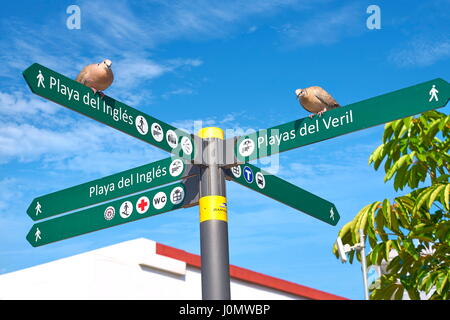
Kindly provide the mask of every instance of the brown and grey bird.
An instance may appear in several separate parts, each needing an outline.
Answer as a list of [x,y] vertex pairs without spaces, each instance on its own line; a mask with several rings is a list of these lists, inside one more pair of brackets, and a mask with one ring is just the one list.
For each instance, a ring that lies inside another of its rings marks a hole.
[[89,87],[92,89],[94,93],[99,92],[100,95],[104,95],[102,91],[106,90],[112,83],[114,79],[113,73],[111,69],[112,63],[110,59],[106,59],[101,62],[88,65],[84,67],[76,78],[76,81]]
[[299,101],[303,108],[312,113],[309,117],[311,117],[315,114],[318,114],[320,116],[326,111],[340,107],[339,103],[327,92],[322,88],[318,86],[307,87],[309,88],[300,89],[296,89],[295,93]]

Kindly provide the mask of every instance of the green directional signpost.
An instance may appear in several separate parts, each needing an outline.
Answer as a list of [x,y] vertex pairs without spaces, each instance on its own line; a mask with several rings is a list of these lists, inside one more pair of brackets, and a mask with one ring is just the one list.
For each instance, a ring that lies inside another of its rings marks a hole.
[[98,94],[94,94],[91,89],[81,84],[39,64],[35,63],[25,70],[23,73],[25,80],[33,93],[80,113],[148,143],[185,159],[190,160],[194,158],[195,148],[192,136],[188,133],[174,127],[150,116],[125,104],[107,96],[102,97]]
[[[30,244],[35,247],[40,246],[65,239],[118,225],[170,211],[184,207],[195,205],[198,201],[198,192],[191,192],[196,189],[192,181],[187,183],[178,183],[125,198],[77,212],[73,214],[65,215],[59,217],[34,224],[26,237]],[[196,176],[192,179],[199,179]],[[188,185],[191,190],[187,190]]]
[[102,178],[39,197],[33,200],[27,210],[27,214],[34,220],[39,220],[63,213],[128,195],[173,182],[199,174],[199,168],[190,164],[186,164],[180,159],[165,158],[165,159],[131,169]]
[[[235,146],[235,155],[238,162],[242,163],[325,140],[399,119],[421,113],[426,111],[443,107],[447,104],[450,96],[450,86],[445,80],[438,78],[420,84],[378,96],[328,111],[321,116],[307,117],[243,136],[238,139]],[[433,88],[439,91],[433,95]]]
[[223,130],[216,128],[202,128],[196,136],[185,132],[110,97],[97,95],[89,88],[35,62],[22,73],[32,92],[45,98],[157,147],[171,153],[171,157],[35,198],[28,207],[27,214],[36,222],[31,228],[25,239],[34,247],[39,247],[47,244],[179,209],[199,205],[202,270],[202,299],[230,299],[230,285],[228,243],[227,206],[225,180],[231,180],[333,226],[337,224],[340,218],[336,205],[328,201],[248,163],[252,160],[286,151],[398,119],[445,106],[450,98],[450,85],[444,80],[439,78],[328,111],[321,116],[300,119],[247,135],[224,140]]

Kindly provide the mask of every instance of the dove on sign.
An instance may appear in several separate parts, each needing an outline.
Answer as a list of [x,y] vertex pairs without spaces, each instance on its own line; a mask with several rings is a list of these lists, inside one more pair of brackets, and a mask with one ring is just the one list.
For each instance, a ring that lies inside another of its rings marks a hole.
[[323,88],[316,86],[306,88],[302,89],[296,89],[295,93],[300,103],[304,109],[313,113],[309,116],[310,118],[315,114],[320,116],[326,111],[340,107],[339,103],[327,92]]
[[75,80],[78,82],[91,88],[95,95],[98,91],[101,96],[104,96],[103,91],[107,89],[112,83],[114,79],[113,73],[111,69],[112,62],[108,59],[106,59],[101,62],[88,65],[83,68]]

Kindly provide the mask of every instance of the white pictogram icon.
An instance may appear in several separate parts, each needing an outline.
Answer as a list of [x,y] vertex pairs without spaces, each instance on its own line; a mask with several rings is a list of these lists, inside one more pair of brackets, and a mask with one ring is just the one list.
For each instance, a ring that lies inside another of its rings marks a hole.
[[169,167],[169,172],[171,176],[175,177],[179,175],[183,172],[184,168],[184,166],[183,161],[179,159],[176,159],[172,161]]
[[44,81],[44,76],[42,74],[41,70],[39,70],[39,73],[36,78],[38,79],[38,83],[37,86],[39,87],[43,86],[41,87],[45,88]]
[[156,194],[155,195],[153,198],[153,204],[154,208],[158,209],[158,210],[163,208],[165,205],[167,201],[167,197],[165,193],[161,191]]
[[240,165],[238,165],[236,166],[231,168],[231,171],[235,178],[239,178],[240,177],[242,172],[241,169]]
[[41,209],[42,207],[40,203],[38,201],[35,208],[36,212],[36,216],[41,213],[42,213]]
[[148,210],[150,207],[150,202],[148,198],[149,197],[143,196],[141,197],[140,197],[136,203],[136,209],[139,214],[143,214],[148,211]]
[[151,126],[151,133],[153,137],[157,142],[161,142],[163,140],[164,136],[163,130],[161,126],[157,123],[153,123]]
[[255,148],[255,144],[253,140],[249,138],[245,138],[239,145],[239,153],[244,157],[250,156],[253,152]]
[[136,128],[141,135],[146,135],[148,132],[148,125],[147,120],[142,116],[140,115],[136,117],[135,124]]
[[128,218],[131,214],[133,211],[133,206],[131,202],[129,201],[124,201],[120,207],[120,209],[119,213],[122,218]]
[[36,241],[41,240],[41,232],[38,227],[37,229],[36,227],[35,238],[35,242],[38,242]]
[[114,207],[110,206],[109,206],[105,209],[104,214],[104,216],[105,220],[109,221],[113,219],[115,215],[115,211]]
[[184,153],[184,154],[189,155],[192,153],[193,149],[191,140],[188,137],[184,136],[183,136],[181,140],[181,147]]
[[168,144],[171,148],[176,148],[178,144],[178,137],[176,133],[172,130],[168,130],[166,133],[166,140]]
[[170,194],[170,199],[172,203],[172,204],[176,205],[181,203],[184,199],[184,191],[182,187],[177,187],[173,189]]
[[265,179],[264,175],[260,172],[258,172],[255,174],[256,182],[257,186],[261,189],[264,189],[265,187]]
[[437,93],[439,93],[439,91],[437,90],[435,85],[433,83],[431,90],[429,92],[430,97],[429,102],[431,102],[434,98],[437,102],[438,100]]

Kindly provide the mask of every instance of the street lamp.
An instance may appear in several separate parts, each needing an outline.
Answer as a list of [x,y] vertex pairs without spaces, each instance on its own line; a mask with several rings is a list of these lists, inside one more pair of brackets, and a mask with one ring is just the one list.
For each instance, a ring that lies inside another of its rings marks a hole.
[[360,238],[360,242],[352,246],[348,244],[343,245],[342,241],[339,236],[336,241],[341,262],[347,262],[347,253],[354,250],[360,252],[361,258],[363,278],[365,300],[369,300],[368,288],[367,273],[367,267],[365,251],[365,237],[364,233],[362,229],[359,230]]

